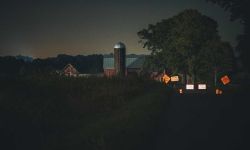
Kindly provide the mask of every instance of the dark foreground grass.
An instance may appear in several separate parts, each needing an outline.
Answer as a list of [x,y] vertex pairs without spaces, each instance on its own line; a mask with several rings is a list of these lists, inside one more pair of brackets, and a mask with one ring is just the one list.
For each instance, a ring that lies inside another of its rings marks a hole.
[[150,145],[153,146],[154,140],[154,132],[158,125],[161,113],[165,107],[172,92],[161,84],[152,81],[135,78],[131,79],[127,78],[122,79],[120,78],[109,79],[103,78],[90,78],[86,79],[82,78],[43,77],[42,77],[31,77],[33,78],[11,79],[0,79],[0,129],[1,133],[0,138],[1,142],[0,149],[37,149],[48,150],[53,149],[68,150],[70,149],[75,150],[79,149],[84,150],[120,150],[143,149],[150,149]]

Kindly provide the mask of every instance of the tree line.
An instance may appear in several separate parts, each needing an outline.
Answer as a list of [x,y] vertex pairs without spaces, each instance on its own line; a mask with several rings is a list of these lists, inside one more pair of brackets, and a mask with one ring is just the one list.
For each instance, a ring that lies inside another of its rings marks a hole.
[[0,75],[3,76],[22,76],[43,74],[54,74],[57,72],[62,70],[66,65],[70,63],[71,64],[81,73],[98,73],[103,72],[103,56],[101,55],[91,55],[85,56],[81,55],[73,56],[62,54],[61,54],[56,57],[41,59],[39,58],[32,61],[25,61],[25,60],[18,57],[10,56],[0,57]]

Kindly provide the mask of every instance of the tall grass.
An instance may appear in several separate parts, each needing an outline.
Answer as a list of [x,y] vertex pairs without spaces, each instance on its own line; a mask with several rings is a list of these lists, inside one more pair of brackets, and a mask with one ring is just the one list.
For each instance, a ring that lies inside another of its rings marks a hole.
[[0,140],[5,142],[4,146],[13,149],[41,149],[45,150],[54,149],[66,150],[71,149],[102,150],[108,150],[139,149],[144,146],[149,148],[147,143],[152,142],[155,128],[161,112],[166,104],[171,93],[171,91],[161,84],[157,83],[153,81],[136,78],[114,78],[110,79],[104,78],[74,78],[52,77],[26,77],[28,78],[4,79],[0,79],[1,86],[0,87],[0,127],[2,132]]

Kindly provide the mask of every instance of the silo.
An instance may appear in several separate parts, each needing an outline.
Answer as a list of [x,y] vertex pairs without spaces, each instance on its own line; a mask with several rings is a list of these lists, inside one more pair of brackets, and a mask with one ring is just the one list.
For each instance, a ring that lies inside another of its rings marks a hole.
[[114,64],[116,75],[118,75],[125,76],[126,68],[126,48],[125,44],[121,43],[123,42],[117,42],[119,43],[115,44],[114,49]]

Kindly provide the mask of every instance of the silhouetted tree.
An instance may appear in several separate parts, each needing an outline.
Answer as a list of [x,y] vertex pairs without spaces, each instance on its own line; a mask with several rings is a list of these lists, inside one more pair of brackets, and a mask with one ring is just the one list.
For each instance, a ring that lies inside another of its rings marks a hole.
[[197,79],[201,80],[208,79],[215,68],[219,68],[224,69],[225,64],[230,68],[232,60],[233,53],[230,44],[221,41],[217,29],[218,25],[215,21],[208,17],[203,15],[196,10],[189,9],[191,10],[186,10],[171,18],[163,20],[153,25],[150,24],[147,29],[144,29],[138,32],[138,36],[141,38],[141,42],[147,49],[151,51],[151,55],[146,63],[150,64],[158,69],[161,69],[163,65],[171,70],[175,73],[182,73],[191,75],[195,80]]
[[20,72],[20,68],[25,65],[25,62],[22,60],[17,60],[15,57],[11,56],[7,56],[5,57],[0,57],[0,76],[15,76],[19,74]]
[[231,13],[231,19],[232,21],[239,20],[243,26],[244,28],[244,33],[238,36],[238,42],[237,49],[240,53],[241,54],[240,56],[243,63],[245,67],[249,72],[250,70],[249,60],[250,56],[250,44],[249,46],[250,38],[250,1],[248,0],[206,0],[217,4],[223,8]]

